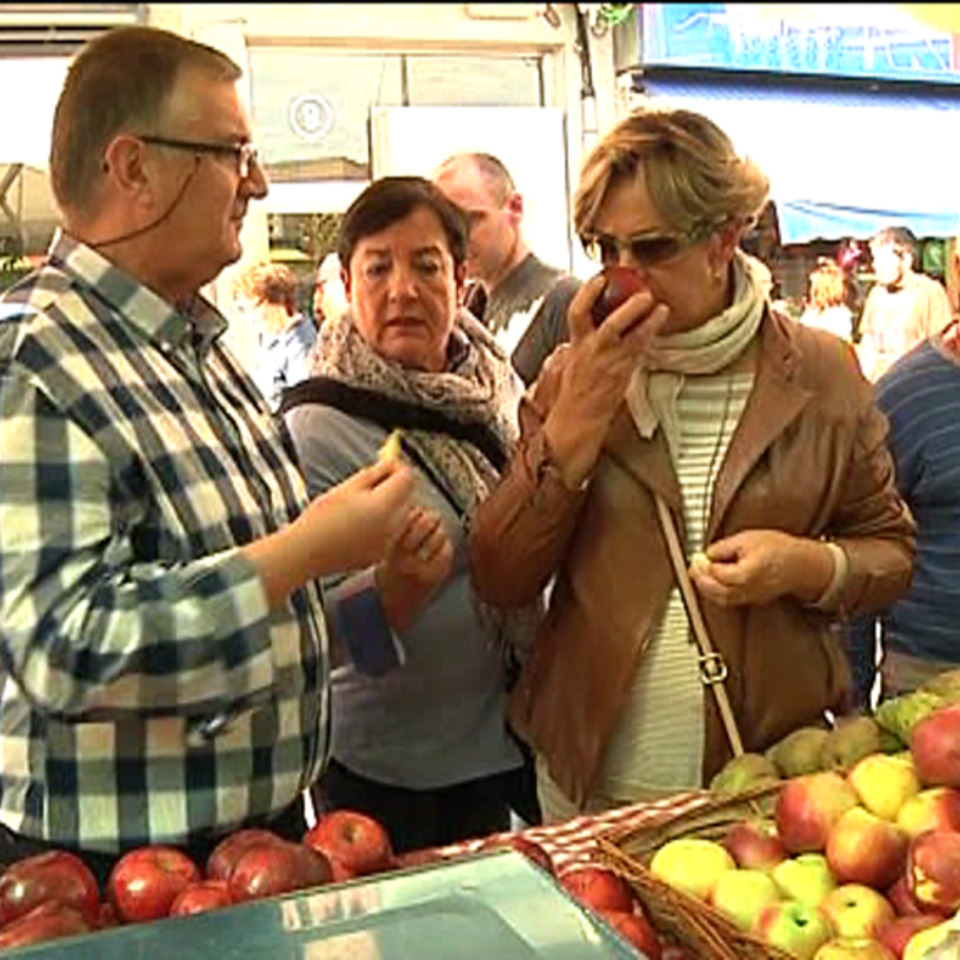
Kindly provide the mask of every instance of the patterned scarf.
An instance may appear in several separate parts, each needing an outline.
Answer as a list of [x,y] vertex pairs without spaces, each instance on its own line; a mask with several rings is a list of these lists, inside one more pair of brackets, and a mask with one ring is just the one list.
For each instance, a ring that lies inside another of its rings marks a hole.
[[[466,309],[457,311],[448,352],[448,368],[438,373],[410,369],[376,352],[357,331],[349,312],[322,324],[314,354],[313,374],[378,393],[384,397],[438,410],[458,422],[483,424],[497,437],[508,459],[518,439],[517,412],[523,388],[505,353],[492,336]],[[420,430],[404,430],[404,440],[429,467],[431,477],[458,506],[465,526],[469,526],[477,505],[493,490],[500,478],[500,472],[476,446],[443,433]],[[495,612],[474,598],[482,621],[494,620],[506,657],[512,651],[521,655],[528,648],[542,608],[539,603],[519,611]]]

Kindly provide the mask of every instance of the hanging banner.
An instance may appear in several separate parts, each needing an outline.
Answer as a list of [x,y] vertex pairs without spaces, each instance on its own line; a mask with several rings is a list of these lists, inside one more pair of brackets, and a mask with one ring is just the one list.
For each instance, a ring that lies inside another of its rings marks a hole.
[[656,3],[642,5],[644,58],[646,66],[667,66],[960,84],[960,7],[953,4],[792,4]]

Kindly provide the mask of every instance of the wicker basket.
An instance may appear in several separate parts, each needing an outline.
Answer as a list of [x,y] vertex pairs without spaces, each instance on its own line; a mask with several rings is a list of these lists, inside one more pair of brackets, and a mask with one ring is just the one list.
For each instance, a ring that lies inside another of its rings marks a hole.
[[771,804],[781,785],[772,784],[754,788],[728,798],[710,799],[703,805],[681,814],[669,815],[638,827],[616,828],[598,838],[601,855],[609,865],[629,881],[650,919],[658,929],[672,936],[700,960],[790,960],[790,955],[746,933],[726,916],[702,901],[678,890],[655,878],[648,870],[649,863],[657,849],[669,840],[680,837],[696,837],[721,841],[731,825],[747,817],[769,815]]

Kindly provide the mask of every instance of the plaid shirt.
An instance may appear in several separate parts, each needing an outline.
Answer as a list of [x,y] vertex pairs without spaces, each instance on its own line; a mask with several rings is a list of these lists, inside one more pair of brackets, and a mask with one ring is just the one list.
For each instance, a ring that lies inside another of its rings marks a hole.
[[307,502],[304,484],[262,397],[218,340],[226,320],[199,296],[189,310],[179,311],[91,250],[61,233],[55,237],[47,263],[0,301],[0,821],[17,833],[82,849],[115,852],[148,843],[190,843],[288,807],[319,774],[328,746],[327,640],[318,586],[297,590],[282,610],[270,612],[258,573],[239,548],[290,523]]

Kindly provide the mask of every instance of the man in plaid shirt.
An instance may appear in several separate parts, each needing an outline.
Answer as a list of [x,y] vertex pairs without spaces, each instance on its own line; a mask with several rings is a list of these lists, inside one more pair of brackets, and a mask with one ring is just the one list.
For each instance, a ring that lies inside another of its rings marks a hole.
[[103,878],[118,853],[148,843],[180,844],[201,861],[223,833],[256,823],[298,838],[304,828],[301,796],[321,771],[327,752],[327,643],[317,577],[375,563],[404,516],[413,481],[409,469],[394,463],[374,465],[308,505],[304,484],[261,395],[220,342],[227,321],[197,292],[242,253],[238,236],[249,201],[268,192],[237,89],[240,69],[217,51],[164,31],[138,27],[115,30],[87,45],[71,66],[53,121],[50,174],[63,221],[45,265],[7,294],[0,306],[0,863],[55,846],[80,851]]

